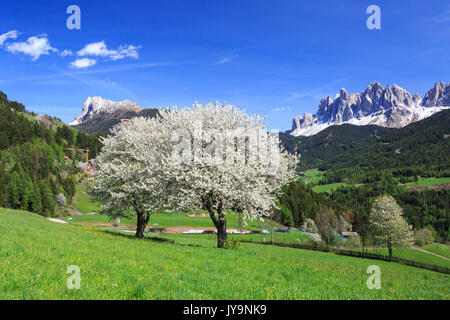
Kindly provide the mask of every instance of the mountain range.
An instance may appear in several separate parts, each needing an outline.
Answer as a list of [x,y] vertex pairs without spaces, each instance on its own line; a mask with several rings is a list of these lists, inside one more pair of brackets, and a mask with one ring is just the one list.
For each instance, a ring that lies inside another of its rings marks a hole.
[[400,128],[412,123],[426,118],[438,112],[450,107],[450,83],[446,84],[442,82],[436,83],[434,87],[426,93],[423,99],[417,94],[412,95],[404,89],[397,85],[388,85],[385,89],[379,82],[373,82],[361,93],[357,93],[349,94],[345,89],[341,89],[339,94],[337,94],[334,100],[330,97],[325,98],[321,100],[316,114],[306,113],[302,116],[294,117],[292,128],[286,132],[294,136],[311,136],[333,125],[340,125],[345,123],[362,126],[363,125],[375,125],[390,128]]
[[[439,82],[421,98],[417,93],[413,95],[397,85],[383,87],[379,82],[373,82],[361,93],[349,94],[345,89],[341,89],[334,99],[328,97],[321,100],[316,114],[306,113],[293,119],[292,128],[285,133],[295,136],[312,136],[331,126],[346,124],[361,126],[374,125],[379,127],[394,128],[400,128],[429,117],[434,114],[450,107],[450,83]],[[137,103],[127,100],[116,102],[98,97],[89,97],[82,106],[82,113],[69,124],[73,127],[94,134],[109,134],[110,129],[122,121],[136,117],[155,117],[159,110],[150,108],[141,108]]]

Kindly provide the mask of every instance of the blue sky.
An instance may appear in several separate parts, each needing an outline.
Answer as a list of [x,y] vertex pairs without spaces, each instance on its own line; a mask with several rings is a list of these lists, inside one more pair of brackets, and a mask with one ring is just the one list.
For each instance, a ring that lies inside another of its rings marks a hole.
[[[195,100],[204,103],[213,100],[235,104],[251,113],[266,114],[269,127],[284,130],[291,126],[292,118],[305,112],[315,113],[321,97],[333,96],[344,86],[349,92],[362,92],[371,81],[378,81],[384,85],[396,83],[411,92],[423,95],[438,81],[450,82],[450,3],[446,0],[420,1],[374,1],[351,0],[334,1],[266,0],[142,1],[62,1],[55,1],[2,1],[0,7],[0,61],[0,89],[12,99],[22,102],[31,110],[56,116],[68,122],[80,113],[82,104],[88,96],[100,96],[113,100],[131,99],[144,107],[191,105]],[[371,3],[381,7],[381,30],[369,30],[366,26],[366,9]],[[67,6],[77,4],[81,10],[81,30],[69,30],[66,26]]]

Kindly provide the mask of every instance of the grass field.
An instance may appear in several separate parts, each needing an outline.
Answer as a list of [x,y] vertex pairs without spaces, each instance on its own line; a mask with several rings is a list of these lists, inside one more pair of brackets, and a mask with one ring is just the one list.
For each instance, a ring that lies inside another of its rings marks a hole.
[[[320,193],[329,193],[338,188],[343,187],[360,186],[361,184],[352,185],[350,184],[339,182],[341,183],[337,183],[322,185],[316,185],[322,178],[325,173],[316,169],[312,169],[304,172],[304,178],[307,183],[313,186],[313,191]],[[434,178],[435,177],[427,178],[423,178],[419,177],[418,181],[404,184],[401,186],[408,187],[426,187],[438,185],[448,183],[450,182],[450,177]]]
[[320,171],[317,169],[312,169],[304,172],[304,180],[310,185],[315,186],[311,189],[318,193],[327,193],[331,192],[339,187],[346,186],[352,186],[352,185],[345,183],[337,183],[322,185],[317,185],[317,183],[321,180],[325,173],[326,172]]
[[319,185],[312,188],[312,190],[318,193],[328,193],[340,187],[345,186],[350,186],[349,184],[343,183],[332,183],[334,184]]
[[321,171],[320,171],[317,169],[312,169],[304,172],[304,178],[307,183],[313,185],[319,182],[319,181],[323,176],[325,172]]
[[[153,226],[157,223],[159,228],[172,227],[179,227],[181,221],[181,226],[198,227],[215,227],[210,217],[191,217],[187,214],[183,213],[173,213],[171,214],[155,214],[151,215],[148,226]],[[108,216],[96,214],[97,215],[87,214],[70,217],[72,219],[65,218],[66,221],[73,223],[112,223],[112,220]],[[227,228],[239,228],[239,221],[237,216],[231,212],[226,215],[227,219]],[[243,229],[252,230],[258,230],[262,228],[266,229],[269,228],[259,221],[255,220],[253,221],[248,221],[247,226],[243,225]],[[136,217],[130,218],[121,218],[121,224],[125,225],[136,226]],[[274,223],[275,227],[280,224]]]
[[[450,261],[441,258],[427,253],[423,252],[410,248],[393,248],[393,256],[395,257],[426,263],[445,267],[450,268]],[[383,255],[387,257],[389,256],[387,248],[378,248],[376,249],[368,249],[368,252]],[[422,249],[432,252],[425,247]]]
[[418,181],[405,184],[403,184],[403,186],[408,187],[414,187],[416,186],[421,187],[425,187],[443,184],[448,183],[450,182],[450,177],[434,178],[435,177],[427,178],[423,178],[419,177]]
[[450,259],[450,246],[442,244],[436,243],[432,243],[434,244],[427,245],[423,247],[424,250],[443,256],[449,259]]
[[[339,256],[334,254],[278,247],[244,244],[237,250],[215,249],[216,242],[214,238],[182,235],[170,235],[164,236],[175,242],[154,241],[153,237],[140,240],[127,236],[88,227],[57,224],[31,213],[0,209],[0,299],[450,299],[450,276],[394,263]],[[366,286],[367,277],[366,268],[375,264],[381,268],[381,290],[369,290]],[[68,265],[78,265],[81,270],[81,290],[69,290],[66,286]]]

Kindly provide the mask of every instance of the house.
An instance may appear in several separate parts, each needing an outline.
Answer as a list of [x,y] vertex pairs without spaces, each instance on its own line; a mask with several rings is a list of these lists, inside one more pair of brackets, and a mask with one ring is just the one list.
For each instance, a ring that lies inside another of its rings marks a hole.
[[277,228],[276,231],[277,232],[285,233],[289,233],[289,227],[285,226],[281,226]]
[[341,232],[341,235],[346,238],[354,237],[358,236],[358,233],[356,232]]

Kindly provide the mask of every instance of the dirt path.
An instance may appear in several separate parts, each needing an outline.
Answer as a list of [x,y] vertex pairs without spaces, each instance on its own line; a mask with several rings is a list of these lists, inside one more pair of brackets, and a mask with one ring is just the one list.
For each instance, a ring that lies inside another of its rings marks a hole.
[[444,259],[448,261],[450,261],[450,259],[440,255],[436,254],[432,252],[430,252],[418,247],[411,247],[411,249],[412,249],[423,252],[424,253],[430,254],[440,258]]

